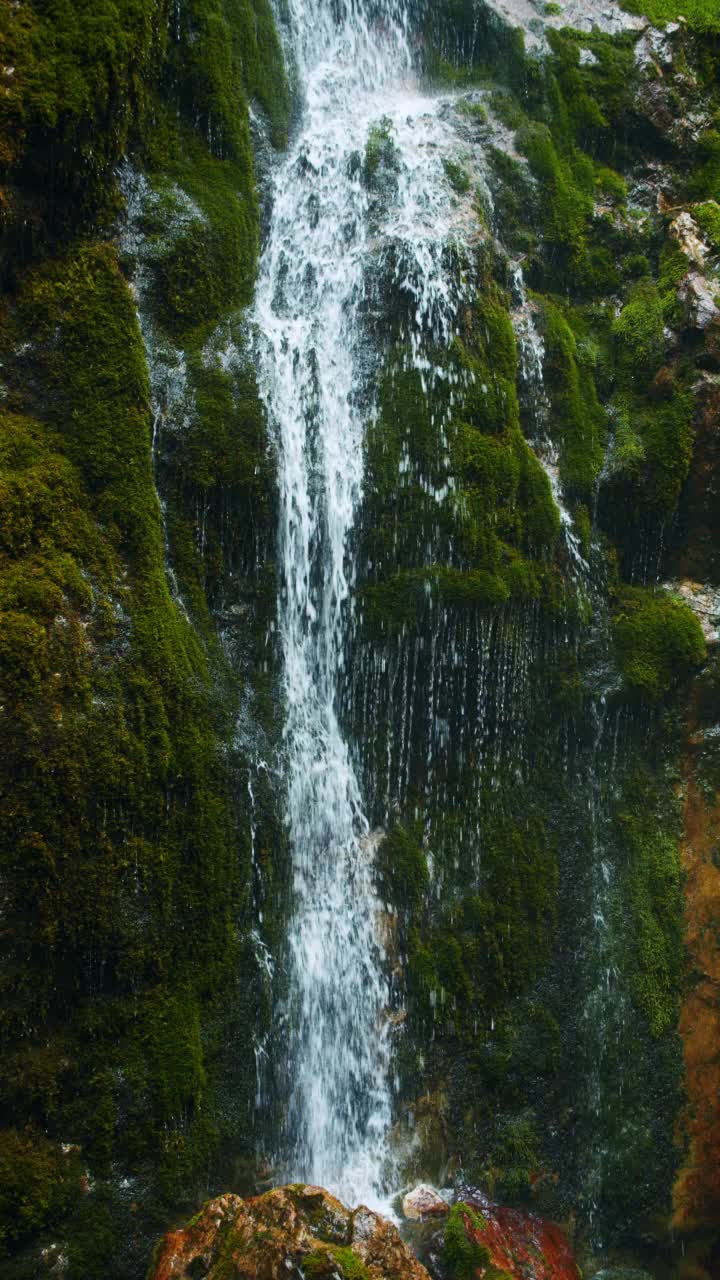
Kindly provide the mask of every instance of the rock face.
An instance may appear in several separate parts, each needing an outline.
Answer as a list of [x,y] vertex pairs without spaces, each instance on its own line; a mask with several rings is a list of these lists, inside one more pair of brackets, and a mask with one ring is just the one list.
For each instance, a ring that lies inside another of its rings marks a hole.
[[429,1280],[428,1273],[403,1242],[396,1227],[365,1207],[350,1211],[322,1188],[293,1184],[247,1200],[228,1194],[207,1203],[199,1215],[184,1229],[167,1234],[158,1247],[149,1272],[149,1280],[168,1280],[187,1276],[189,1280],[231,1280],[242,1277],[254,1280],[277,1280],[301,1273],[309,1280]]
[[431,1275],[446,1280],[465,1280],[486,1275],[494,1280],[578,1280],[578,1270],[568,1241],[557,1226],[528,1213],[493,1205],[479,1191],[466,1192],[466,1199],[451,1206],[431,1187],[421,1184],[405,1197],[403,1208],[414,1243],[416,1230],[432,1227],[432,1236],[416,1236],[430,1270],[423,1266],[393,1224],[363,1206],[351,1211],[320,1187],[293,1184],[246,1200],[230,1193],[209,1202],[186,1227],[166,1235],[157,1247],[147,1280],[282,1280],[302,1274],[307,1280],[431,1280]]
[[446,1263],[449,1276],[486,1274],[496,1280],[579,1280],[580,1273],[568,1240],[557,1225],[527,1212],[493,1204],[479,1191],[467,1191],[464,1200],[452,1207],[446,1229]]
[[701,716],[690,741],[690,774],[685,793],[683,856],[686,884],[685,892],[687,945],[694,979],[685,997],[680,1022],[685,1062],[685,1075],[688,1101],[681,1120],[687,1144],[686,1157],[674,1188],[675,1225],[681,1229],[696,1222],[716,1223],[720,1214],[720,1064],[717,1051],[720,1040],[720,1012],[717,999],[720,965],[716,941],[720,927],[720,871],[717,840],[720,806],[716,798],[708,799],[707,775],[713,764],[716,724],[707,725]]
[[688,325],[692,328],[698,330],[706,330],[718,317],[718,311],[716,302],[717,288],[697,271],[691,271],[680,285],[679,296],[685,307]]

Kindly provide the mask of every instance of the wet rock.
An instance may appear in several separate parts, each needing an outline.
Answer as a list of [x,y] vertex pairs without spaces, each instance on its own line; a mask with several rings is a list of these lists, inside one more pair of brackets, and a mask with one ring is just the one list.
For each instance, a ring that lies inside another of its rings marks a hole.
[[[689,771],[684,788],[682,855],[684,875],[685,933],[690,981],[684,996],[679,1026],[683,1044],[686,1096],[681,1121],[687,1140],[683,1161],[673,1189],[673,1226],[681,1230],[696,1230],[700,1224],[708,1226],[713,1238],[720,1220],[720,1021],[720,1007],[717,996],[720,985],[720,951],[716,943],[720,932],[720,857],[718,851],[718,831],[720,827],[720,794],[708,795],[706,762],[717,758],[718,728],[713,710],[704,710],[701,696],[695,699],[696,715],[689,725],[688,754]],[[710,1277],[716,1274],[709,1258],[709,1267],[693,1269],[693,1275]]]
[[[694,426],[695,440],[689,473],[681,497],[669,566],[670,576],[676,580],[690,580],[696,583],[720,583],[720,374],[703,371],[694,387],[695,405]],[[720,326],[714,326],[707,334],[705,356],[710,356],[708,339],[716,334],[720,345]],[[720,350],[718,356],[720,370]]]
[[448,1139],[448,1098],[441,1090],[421,1097],[408,1107],[402,1121],[395,1126],[391,1134],[391,1143],[401,1179],[406,1184],[419,1183],[421,1179],[429,1179],[437,1185],[448,1185],[452,1182],[453,1171]]
[[[397,1228],[390,1222],[362,1207],[353,1214],[351,1240],[353,1253],[361,1258],[372,1280],[379,1280],[383,1277],[395,1277],[399,1280],[428,1280],[428,1273],[401,1238]],[[347,1275],[347,1280],[355,1280],[354,1276]]]
[[394,1225],[363,1206],[352,1212],[322,1188],[300,1184],[278,1188],[263,1195],[244,1200],[230,1193],[207,1203],[198,1215],[184,1228],[166,1235],[157,1247],[149,1272],[149,1280],[275,1280],[284,1280],[302,1273],[311,1280],[429,1280],[428,1273],[402,1240]]
[[679,247],[689,260],[700,266],[704,264],[709,252],[708,248],[703,239],[700,229],[692,216],[689,212],[684,211],[671,223],[670,233],[677,242]]
[[635,47],[635,56],[636,64],[644,70],[655,69],[657,72],[660,68],[669,69],[672,65],[675,54],[676,37],[682,30],[682,25],[678,22],[669,23],[664,29],[648,27],[638,41]]
[[601,4],[596,0],[564,0],[560,12],[547,12],[546,7],[535,0],[485,0],[486,7],[493,11],[501,21],[512,27],[521,28],[525,33],[525,45],[527,49],[541,48],[545,45],[544,29],[549,27],[557,29],[568,26],[581,31],[589,32],[596,30],[615,35],[629,31],[640,31],[648,24],[644,17],[627,13],[616,0],[611,3]]
[[680,284],[678,295],[685,308],[688,323],[692,328],[703,331],[720,318],[716,299],[718,295],[718,286],[696,271],[691,271]]
[[641,77],[636,102],[638,111],[651,123],[661,136],[678,145],[687,146],[697,143],[701,133],[712,125],[701,83],[690,69],[686,55],[688,39],[684,22],[669,23],[664,30],[649,27],[637,42],[635,48],[635,60]]
[[682,599],[693,610],[700,622],[707,645],[720,643],[720,590],[713,586],[709,586],[686,579],[667,582],[664,586]]
[[639,110],[651,123],[661,136],[672,139],[678,134],[677,104],[671,86],[663,79],[648,79],[641,85],[637,100]]
[[454,1206],[446,1233],[446,1261],[452,1275],[452,1257],[455,1252],[468,1256],[467,1249],[472,1250],[477,1275],[497,1269],[511,1280],[578,1280],[579,1272],[572,1249],[565,1235],[556,1224],[527,1212],[493,1204],[479,1191],[466,1189],[463,1193],[463,1201]]
[[592,1276],[590,1280],[652,1280],[652,1277],[646,1271],[635,1268],[616,1267],[603,1269]]
[[417,1221],[430,1217],[436,1217],[446,1215],[449,1211],[449,1205],[433,1187],[427,1184],[419,1184],[402,1199],[402,1210],[406,1219]]

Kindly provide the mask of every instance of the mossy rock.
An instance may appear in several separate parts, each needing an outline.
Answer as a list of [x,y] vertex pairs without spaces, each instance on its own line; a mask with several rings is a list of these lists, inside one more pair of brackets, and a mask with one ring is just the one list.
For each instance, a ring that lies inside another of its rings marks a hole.
[[334,1245],[323,1248],[318,1248],[302,1257],[301,1268],[306,1280],[331,1280],[335,1277],[340,1277],[340,1280],[370,1280],[370,1273],[360,1257],[349,1247]]
[[682,17],[694,31],[708,33],[720,33],[720,20],[714,0],[621,0],[622,7],[632,13],[642,15],[658,26],[663,26]]
[[701,623],[688,605],[663,591],[639,588],[625,588],[613,609],[613,636],[624,679],[628,687],[651,701],[662,699],[677,682],[687,677],[704,660],[706,649]]
[[452,1207],[445,1226],[443,1260],[450,1280],[473,1280],[477,1275],[481,1274],[491,1280],[512,1280],[507,1272],[494,1266],[491,1261],[489,1250],[476,1239],[487,1225],[480,1214],[463,1202],[458,1202]]

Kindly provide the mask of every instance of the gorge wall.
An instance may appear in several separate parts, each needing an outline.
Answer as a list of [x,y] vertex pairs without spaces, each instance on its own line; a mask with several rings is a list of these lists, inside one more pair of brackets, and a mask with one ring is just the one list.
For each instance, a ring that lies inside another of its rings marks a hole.
[[[309,73],[297,40],[316,10],[252,0],[28,0],[0,10],[1,277],[0,362],[1,943],[0,1270],[4,1276],[140,1277],[158,1232],[218,1191],[249,1192],[283,1179],[302,1144],[286,1103],[305,1096],[298,1084],[299,893],[313,910],[339,878],[299,880],[288,742],[288,577],[282,513],[324,503],[320,463],[294,491],[264,341],[293,288],[311,311],[324,261],[362,243],[353,307],[353,415],[363,468],[326,595],[310,537],[295,651],[310,641],[363,809],[349,819],[352,870],[332,908],[357,922],[350,937],[326,920],[339,956],[382,909],[372,955],[381,996],[390,1132],[375,1137],[378,1195],[419,1180],[472,1185],[572,1226],[589,1274],[603,1263],[637,1264],[654,1276],[706,1280],[720,1268],[717,1062],[720,529],[716,510],[720,392],[720,25],[711,0],[610,4],[446,3],[318,14],[381,45],[395,22],[418,84],[367,102],[316,177],[305,96]],[[268,255],[283,189],[301,179],[308,229],[349,182],[340,235],[302,275],[309,231],[273,275]],[[302,376],[310,435],[323,407],[322,369],[309,358]],[[328,599],[336,612],[330,660],[307,617]]]

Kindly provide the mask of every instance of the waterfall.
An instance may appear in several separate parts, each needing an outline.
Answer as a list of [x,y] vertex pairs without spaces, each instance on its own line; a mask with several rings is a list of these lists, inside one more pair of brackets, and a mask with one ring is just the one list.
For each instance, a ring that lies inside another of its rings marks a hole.
[[[373,872],[374,848],[352,753],[338,723],[354,585],[348,540],[362,494],[364,430],[372,413],[371,377],[375,363],[364,322],[372,263],[385,248],[393,263],[394,287],[411,300],[410,357],[431,383],[433,375],[423,341],[448,342],[459,295],[444,265],[444,247],[451,230],[453,200],[443,167],[443,145],[453,145],[440,100],[423,97],[414,87],[409,44],[401,13],[375,6],[371,15],[313,0],[294,0],[289,9],[290,43],[304,100],[295,140],[274,175],[269,229],[260,267],[255,309],[260,387],[279,460],[279,627],[284,661],[286,814],[293,864],[294,901],[288,939],[288,1009],[284,1028],[287,1111],[281,1161],[284,1176],[322,1184],[352,1202],[380,1203],[387,1188],[386,1137],[392,1120],[387,1008],[389,1001]],[[362,156],[373,127],[392,137],[398,175],[390,207],[373,220]]]

